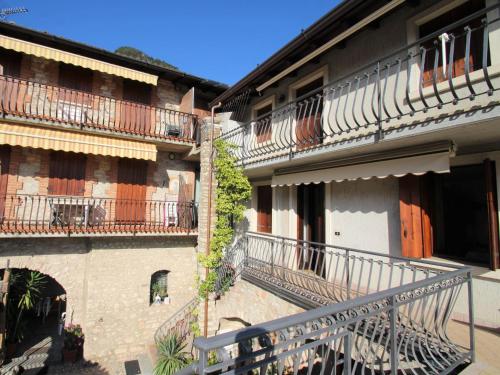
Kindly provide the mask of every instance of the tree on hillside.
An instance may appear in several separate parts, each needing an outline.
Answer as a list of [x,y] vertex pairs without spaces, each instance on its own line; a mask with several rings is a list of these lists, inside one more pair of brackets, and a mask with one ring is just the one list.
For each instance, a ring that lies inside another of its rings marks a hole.
[[150,64],[174,70],[178,70],[178,68],[160,59],[154,58],[135,48],[127,46],[123,46],[116,49],[115,52],[120,55],[132,58]]

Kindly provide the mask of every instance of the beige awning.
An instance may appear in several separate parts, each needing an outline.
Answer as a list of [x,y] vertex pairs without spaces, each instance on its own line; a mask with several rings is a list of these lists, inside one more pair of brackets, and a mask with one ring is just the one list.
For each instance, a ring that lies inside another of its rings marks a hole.
[[35,56],[53,60],[86,68],[104,73],[118,76],[129,79],[147,83],[153,85],[157,85],[158,78],[157,76],[128,68],[94,59],[53,48],[6,36],[0,34],[0,47]]
[[75,152],[98,155],[139,159],[156,161],[157,149],[154,144],[95,135],[61,130],[6,123],[0,123],[0,144],[4,144],[15,146],[38,148],[49,150]]
[[450,170],[450,151],[442,152],[402,158],[351,165],[346,166],[293,173],[273,176],[272,181],[272,186],[287,186],[313,183],[317,184],[322,182],[326,183],[337,181],[378,178],[384,178],[390,176],[401,177],[408,174],[421,175],[431,171],[437,173],[448,173]]

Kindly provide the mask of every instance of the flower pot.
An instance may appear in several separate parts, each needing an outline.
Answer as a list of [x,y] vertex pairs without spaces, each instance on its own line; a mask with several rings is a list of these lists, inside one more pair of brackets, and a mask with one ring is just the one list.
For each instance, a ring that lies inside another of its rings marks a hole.
[[78,349],[71,349],[73,350],[65,349],[63,347],[63,361],[66,363],[74,363],[77,361],[78,355]]

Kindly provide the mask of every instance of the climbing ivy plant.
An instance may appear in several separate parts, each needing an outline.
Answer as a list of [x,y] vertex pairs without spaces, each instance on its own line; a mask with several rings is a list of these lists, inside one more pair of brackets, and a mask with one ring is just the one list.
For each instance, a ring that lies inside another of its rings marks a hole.
[[215,152],[214,163],[214,174],[217,184],[215,195],[215,211],[216,217],[214,233],[210,243],[210,252],[208,256],[204,254],[199,254],[199,263],[209,270],[207,277],[203,281],[199,282],[199,294],[201,298],[205,298],[211,293],[215,291],[215,287],[217,280],[217,270],[221,265],[224,248],[231,244],[234,233],[234,226],[243,220],[246,207],[245,203],[251,198],[251,185],[247,177],[244,175],[242,167],[236,166],[237,159],[231,152],[236,146],[222,139],[217,139],[214,143]]

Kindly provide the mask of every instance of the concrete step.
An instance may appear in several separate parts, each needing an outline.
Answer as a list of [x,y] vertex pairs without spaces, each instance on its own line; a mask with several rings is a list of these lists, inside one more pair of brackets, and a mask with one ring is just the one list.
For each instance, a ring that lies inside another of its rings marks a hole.
[[492,367],[484,363],[480,362],[475,362],[466,367],[466,368],[459,373],[461,375],[494,375],[498,374],[500,370]]
[[139,361],[139,365],[141,370],[141,375],[153,375],[153,365],[147,353],[142,353],[137,356],[137,360]]

